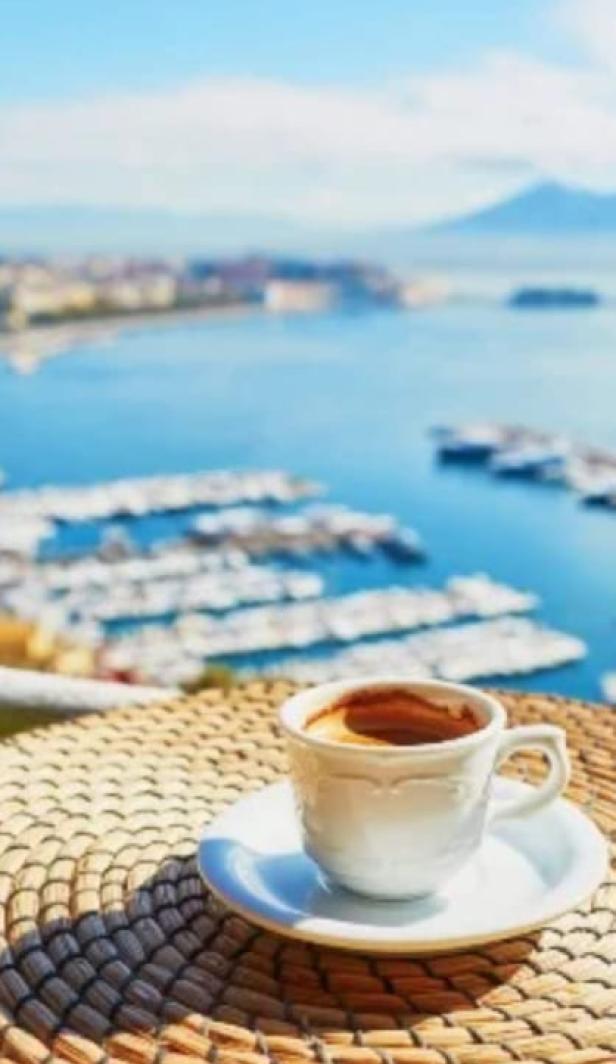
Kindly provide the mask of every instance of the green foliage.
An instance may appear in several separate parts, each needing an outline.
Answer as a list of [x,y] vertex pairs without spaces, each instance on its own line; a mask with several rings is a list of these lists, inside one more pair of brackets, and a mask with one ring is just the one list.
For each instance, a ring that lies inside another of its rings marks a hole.
[[23,731],[49,724],[64,718],[42,711],[19,708],[13,709],[9,707],[0,709],[0,739],[5,738]]
[[210,663],[195,677],[183,685],[183,689],[188,693],[194,693],[209,688],[219,688],[227,692],[234,685],[235,679],[233,671],[229,666],[219,663]]

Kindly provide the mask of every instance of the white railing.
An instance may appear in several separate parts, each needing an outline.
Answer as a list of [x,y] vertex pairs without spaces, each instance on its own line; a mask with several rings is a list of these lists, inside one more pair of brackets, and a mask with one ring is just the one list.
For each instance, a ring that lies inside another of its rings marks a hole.
[[150,687],[87,679],[78,679],[27,670],[0,667],[0,713],[3,708],[35,710],[49,714],[50,718],[102,711],[126,704],[145,704],[175,696],[180,692],[174,688]]

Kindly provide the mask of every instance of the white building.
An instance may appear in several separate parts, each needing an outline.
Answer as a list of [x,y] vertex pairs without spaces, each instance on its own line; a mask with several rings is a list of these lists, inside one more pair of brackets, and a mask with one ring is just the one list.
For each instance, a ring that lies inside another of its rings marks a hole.
[[276,279],[268,282],[265,287],[264,300],[266,309],[274,313],[309,312],[317,312],[332,306],[336,301],[338,295],[336,286],[330,283],[318,281],[282,280]]

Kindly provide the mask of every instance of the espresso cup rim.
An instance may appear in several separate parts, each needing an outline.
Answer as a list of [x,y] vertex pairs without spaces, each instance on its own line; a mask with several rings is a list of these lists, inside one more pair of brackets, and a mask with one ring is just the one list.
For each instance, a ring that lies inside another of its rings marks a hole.
[[[418,757],[445,752],[452,749],[460,750],[481,744],[489,737],[505,728],[507,721],[505,709],[497,698],[481,689],[449,681],[415,679],[398,674],[378,674],[334,681],[309,687],[286,699],[279,710],[279,722],[281,729],[286,735],[318,749],[335,751],[346,756],[358,756],[359,752],[365,757],[390,758],[413,755]],[[308,733],[305,728],[309,712],[320,707],[312,705],[302,709],[306,702],[323,698],[323,706],[327,701],[365,688],[372,689],[379,686],[388,687],[397,687],[426,694],[430,692],[455,695],[481,707],[488,715],[487,722],[469,735],[417,745],[376,746],[347,744]]]

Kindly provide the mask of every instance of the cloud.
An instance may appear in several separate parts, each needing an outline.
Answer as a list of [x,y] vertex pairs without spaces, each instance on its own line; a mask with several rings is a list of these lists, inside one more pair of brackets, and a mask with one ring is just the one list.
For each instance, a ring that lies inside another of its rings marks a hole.
[[560,20],[566,31],[573,35],[587,55],[605,67],[616,70],[616,9],[613,0],[567,0],[560,9]]
[[182,210],[227,211],[285,215],[302,221],[358,226],[397,220],[413,221],[472,208],[514,190],[533,176],[548,176],[603,187],[616,187],[616,71],[609,63],[616,50],[616,29],[609,17],[611,0],[569,1],[559,14],[588,55],[577,67],[552,64],[515,52],[486,53],[472,68],[412,74],[403,82],[371,90],[292,84],[282,81],[245,78],[209,78],[163,92],[112,94],[89,100],[0,107],[0,203],[63,202],[159,206]]

